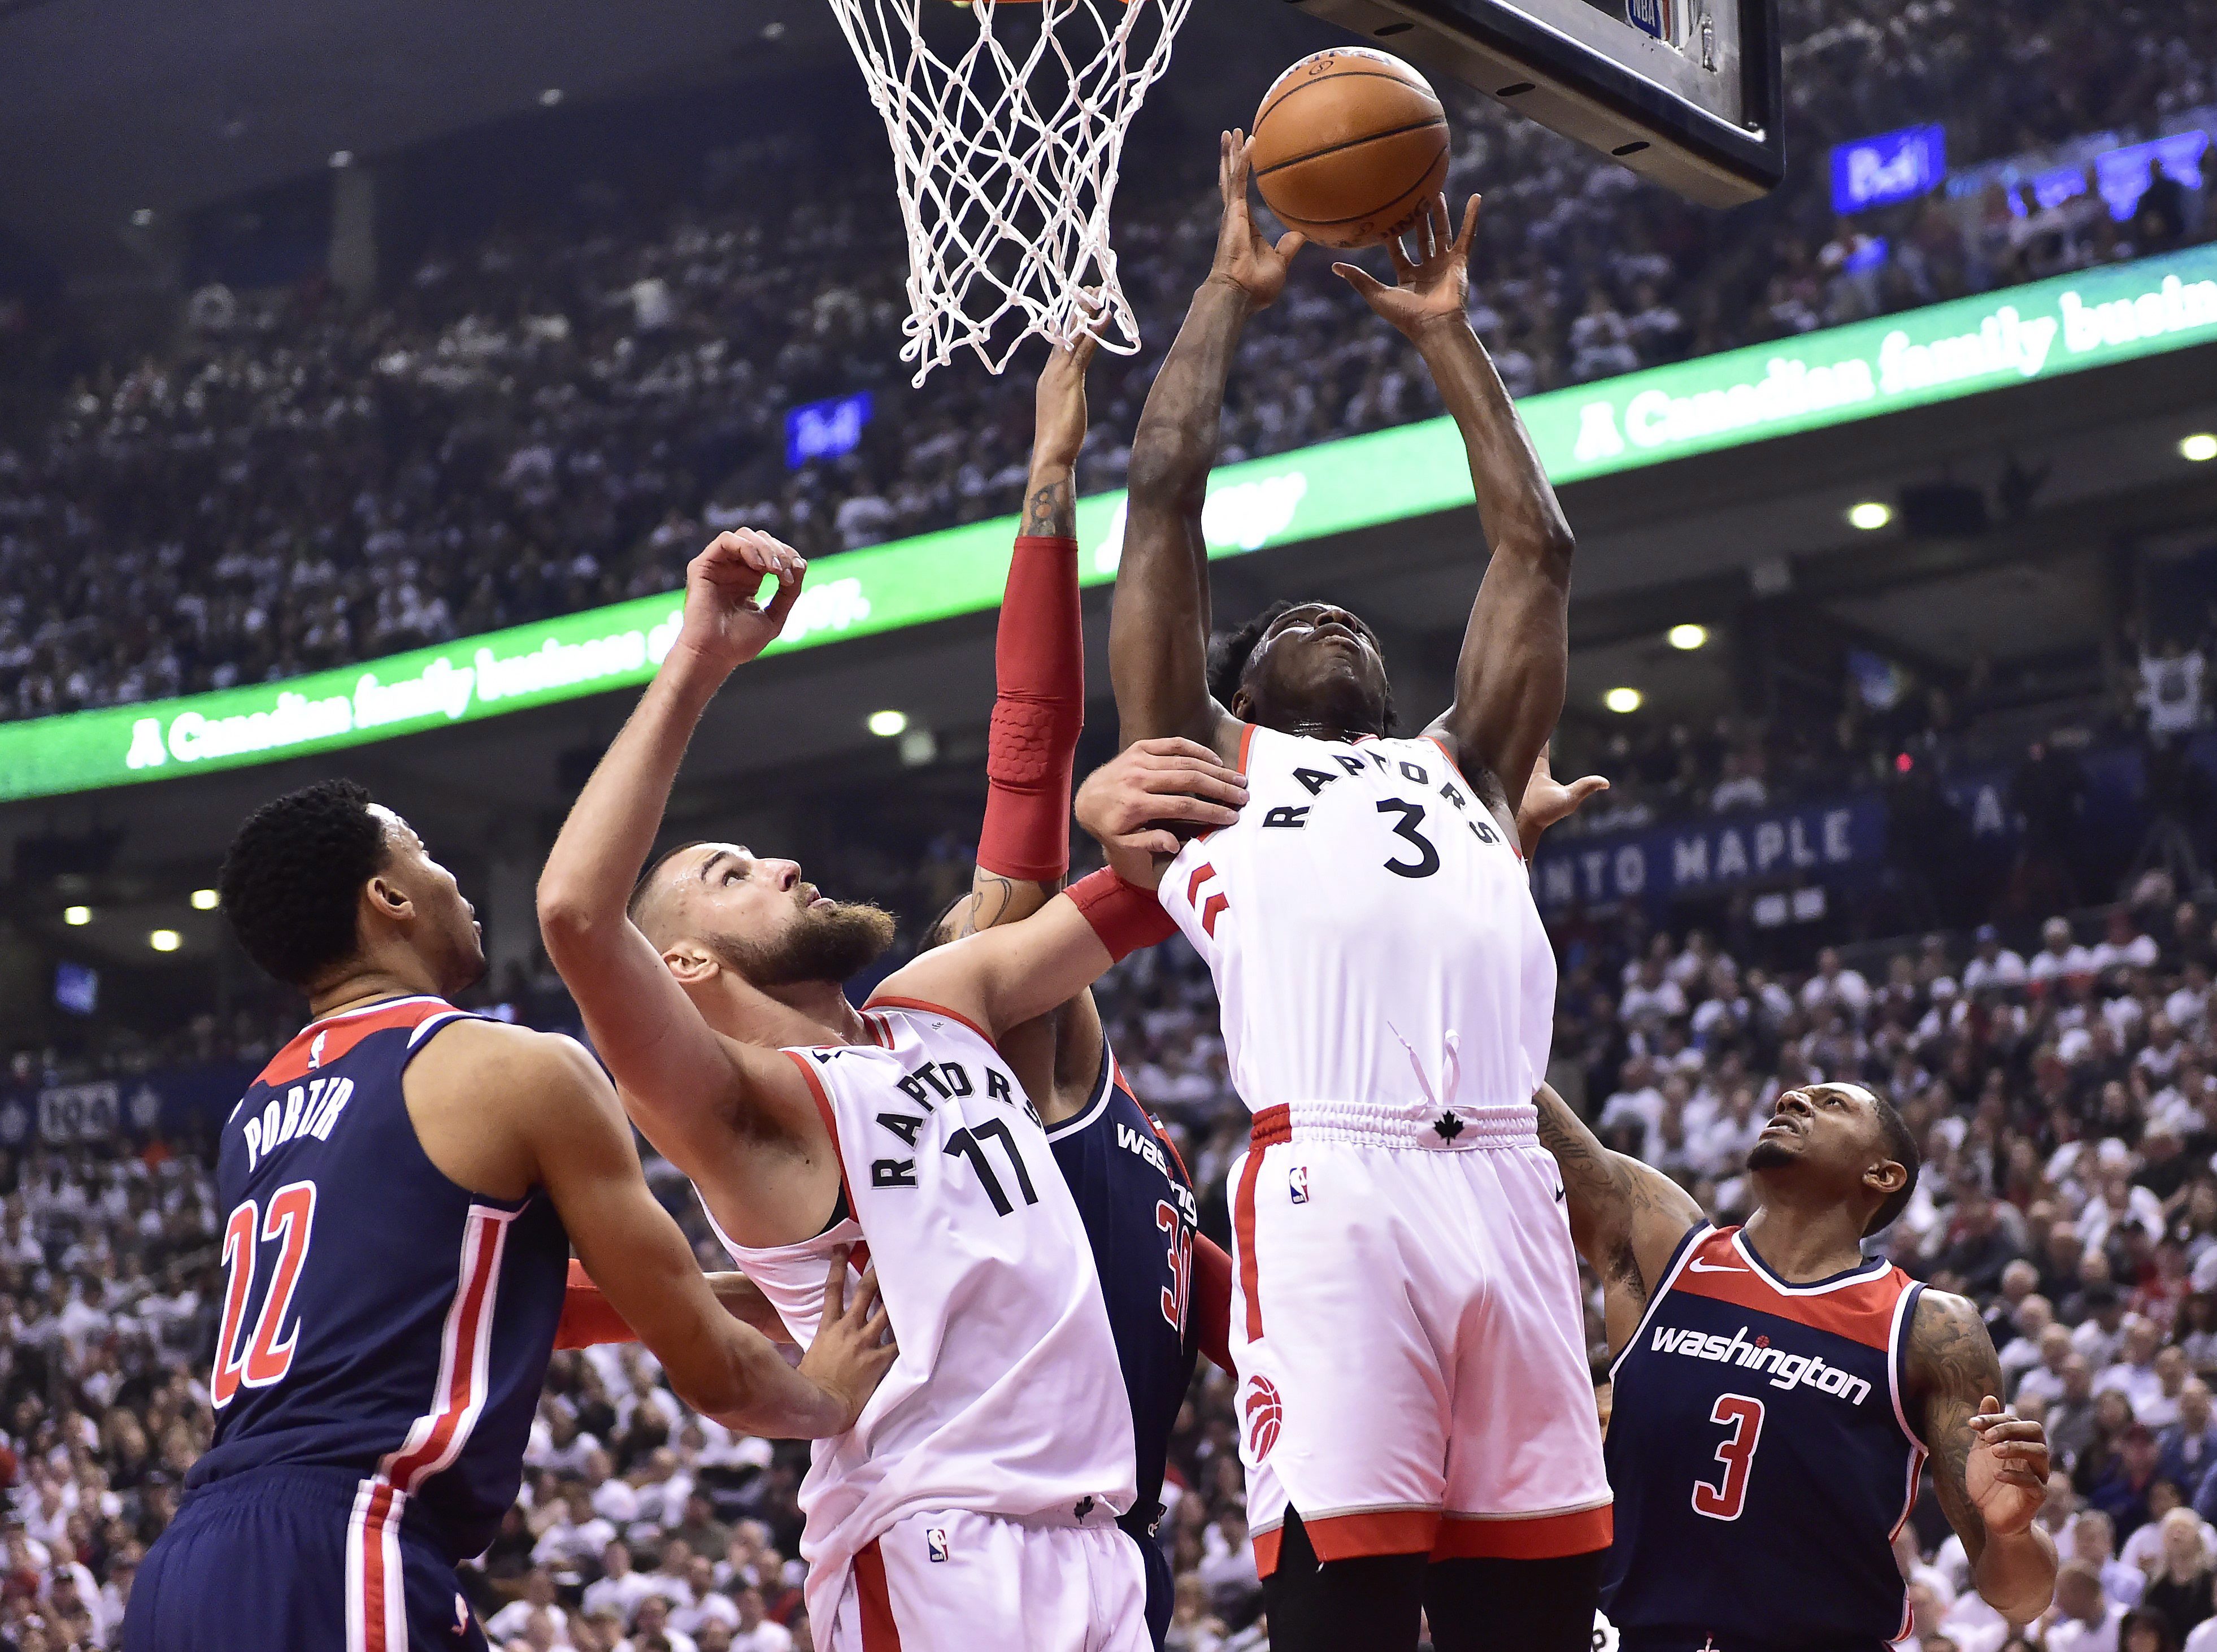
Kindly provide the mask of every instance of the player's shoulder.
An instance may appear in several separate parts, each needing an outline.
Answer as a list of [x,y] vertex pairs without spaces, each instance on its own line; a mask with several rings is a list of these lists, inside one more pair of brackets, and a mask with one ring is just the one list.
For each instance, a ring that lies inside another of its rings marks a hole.
[[606,1082],[596,1059],[574,1038],[475,1016],[460,1015],[442,1026],[409,1066],[410,1088],[466,1091],[491,1102],[506,1094],[540,1099],[594,1090]]

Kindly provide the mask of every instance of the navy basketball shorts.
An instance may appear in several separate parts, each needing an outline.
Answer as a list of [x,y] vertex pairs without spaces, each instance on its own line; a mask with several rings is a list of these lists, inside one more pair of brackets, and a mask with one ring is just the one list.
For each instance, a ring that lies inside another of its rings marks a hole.
[[123,1644],[135,1652],[487,1652],[486,1638],[458,1587],[453,1564],[442,1549],[404,1519],[380,1519],[388,1501],[363,1497],[363,1480],[343,1470],[275,1468],[248,1472],[190,1492],[139,1570],[127,1612]]

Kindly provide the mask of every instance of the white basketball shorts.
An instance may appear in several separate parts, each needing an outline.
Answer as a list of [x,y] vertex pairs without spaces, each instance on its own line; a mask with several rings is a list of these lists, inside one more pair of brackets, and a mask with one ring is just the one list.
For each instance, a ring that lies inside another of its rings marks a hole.
[[1556,1164],[1536,1140],[1531,1107],[1473,1108],[1419,1119],[1338,1102],[1270,1107],[1257,1114],[1249,1150],[1231,1168],[1234,1275],[1231,1332],[1250,1512],[1259,1569],[1275,1570],[1287,1508],[1296,1509],[1320,1560],[1423,1551],[1434,1557],[1544,1558],[1606,1548],[1613,1532],[1574,1253]]
[[1152,1652],[1145,1616],[1146,1587],[1138,1546],[1114,1524],[1080,1526],[1031,1525],[979,1513],[951,1511],[914,1514],[898,1522],[858,1552],[831,1623],[814,1628],[818,1652]]

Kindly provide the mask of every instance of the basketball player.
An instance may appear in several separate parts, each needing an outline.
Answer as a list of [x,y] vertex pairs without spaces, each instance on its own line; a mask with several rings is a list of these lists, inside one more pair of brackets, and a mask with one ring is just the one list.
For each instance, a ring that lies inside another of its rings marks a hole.
[[1617,1510],[1603,1601],[1627,1652],[1759,1652],[1806,1646],[1873,1652],[1911,1632],[1905,1581],[1891,1551],[1930,1454],[1941,1507],[1964,1544],[1980,1596],[2020,1626],[2047,1610],[2058,1574],[2055,1546],[2035,1519],[2045,1500],[2050,1454],[2041,1424],[2006,1416],[1998,1359],[1978,1310],[1964,1298],[1924,1287],[1882,1259],[1864,1259],[1861,1242],[1889,1225],[1911,1198],[1919,1160],[1913,1139],[1890,1103],[1858,1084],[1827,1082],[1784,1092],[1746,1161],[1758,1202],[1743,1227],[1714,1228],[1689,1194],[1656,1168],[1604,1149],[1552,1088],[1540,1091],[1541,1134],[1559,1166],[1578,1245],[1603,1282],[1615,1401],[1606,1456]]
[[[1151,1638],[1160,1648],[1172,1612],[1174,1577],[1157,1536],[1167,1453],[1200,1351],[1226,1368],[1231,1265],[1226,1252],[1198,1231],[1198,1204],[1182,1157],[1124,1082],[1089,988],[1046,1016],[1006,1032],[998,1048],[1039,1112],[1057,1163],[1079,1209],[1099,1273],[1129,1403],[1137,1450],[1137,1502],[1117,1522],[1139,1546],[1146,1572],[1146,1617]],[[1072,762],[1084,715],[1084,663],[1075,523],[1074,465],[1086,431],[1084,373],[1096,347],[1088,336],[1072,351],[1054,346],[1038,382],[1034,437],[1023,515],[997,626],[997,696],[990,733],[987,798],[973,885],[925,937],[925,948],[1030,915],[1060,890],[1068,869]],[[1121,830],[1168,817],[1202,829],[1232,823],[1244,792],[1207,779],[1201,761],[1176,755],[1176,742],[1135,755],[1195,792],[1167,796],[1145,790],[1124,767]]]
[[[695,1183],[726,1246],[805,1344],[824,1309],[823,1263],[840,1246],[868,1247],[904,1351],[852,1432],[819,1452],[803,1490],[810,1612],[820,1652],[902,1647],[911,1652],[1136,1652],[1147,1646],[1141,1559],[1115,1523],[1135,1502],[1131,1416],[1087,1236],[1030,1100],[995,1046],[999,1037],[1072,999],[1121,954],[1169,933],[1155,901],[1105,872],[1083,880],[1031,915],[928,952],[891,977],[859,1013],[840,987],[890,944],[891,915],[824,897],[794,864],[729,844],[689,844],[665,853],[640,878],[689,737],[710,696],[775,636],[800,589],[803,560],[768,535],[723,534],[690,564],[681,635],[565,823],[539,888],[542,934],[636,1124]],[[766,576],[779,586],[766,608],[753,600]]]
[[486,1645],[455,1584],[454,1563],[484,1550],[518,1491],[524,1449],[560,1318],[572,1243],[689,1403],[737,1430],[781,1435],[831,1436],[848,1428],[893,1358],[868,1283],[794,1372],[763,1338],[718,1308],[676,1225],[650,1194],[611,1086],[575,1042],[472,1016],[445,1001],[482,977],[485,961],[470,906],[406,824],[349,782],[331,780],[285,796],[254,813],[236,836],[219,878],[223,909],[242,946],[272,976],[308,996],[311,1020],[271,1061],[223,1127],[218,1166],[227,1277],[211,1384],[215,1440],[192,1469],[177,1517],[149,1552],[131,1595],[125,1638],[134,1652],[401,1652]]
[[1374,635],[1349,612],[1324,602],[1278,606],[1244,628],[1212,672],[1201,512],[1226,379],[1245,320],[1279,294],[1298,235],[1270,246],[1249,220],[1247,150],[1236,132],[1221,140],[1223,221],[1214,262],[1152,387],[1132,449],[1128,515],[1110,642],[1123,741],[1180,735],[1244,769],[1251,798],[1236,825],[1186,842],[1160,876],[1160,897],[1215,977],[1234,1082],[1257,1115],[1251,1150],[1232,1168],[1235,1358],[1251,1515],[1275,1644],[1282,1651],[1414,1646],[1422,1606],[1439,1647],[1569,1652],[1587,1643],[1610,1524],[1572,1245],[1530,1100],[1547,1069],[1556,977],[1515,835],[1517,803],[1563,700],[1571,534],[1513,408],[1464,313],[1476,200],[1451,235],[1443,199],[1431,207],[1390,289],[1345,265],[1340,272],[1416,345],[1462,434],[1491,552],[1461,650],[1455,702],[1415,740],[1393,738],[1394,706]]

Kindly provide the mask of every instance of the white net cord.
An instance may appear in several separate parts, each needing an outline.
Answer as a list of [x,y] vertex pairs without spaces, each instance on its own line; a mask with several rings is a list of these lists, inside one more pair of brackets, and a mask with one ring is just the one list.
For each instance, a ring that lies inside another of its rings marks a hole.
[[[983,0],[964,9],[942,0],[831,0],[889,133],[909,248],[911,315],[905,324],[901,359],[916,363],[915,385],[966,346],[997,374],[1030,335],[1064,342],[1089,331],[1110,350],[1131,354],[1140,343],[1135,318],[1120,287],[1108,220],[1125,134],[1148,89],[1162,73],[1192,0]],[[960,33],[960,50],[944,57],[924,38],[927,9],[936,33]]]

